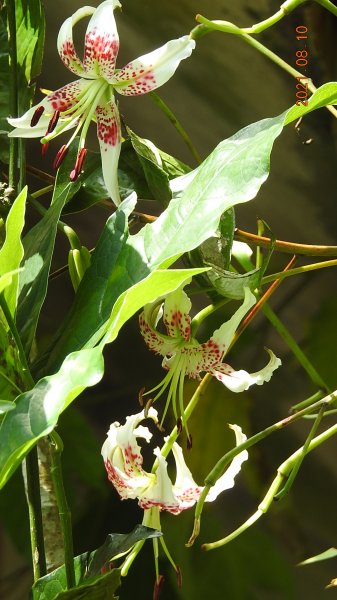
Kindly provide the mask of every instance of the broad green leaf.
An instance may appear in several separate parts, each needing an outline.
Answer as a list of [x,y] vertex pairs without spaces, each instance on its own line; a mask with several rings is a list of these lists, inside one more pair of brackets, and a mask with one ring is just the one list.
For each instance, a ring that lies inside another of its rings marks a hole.
[[167,206],[172,196],[169,184],[169,179],[168,175],[164,170],[161,156],[155,145],[149,140],[137,136],[132,130],[128,128],[128,132],[133,147],[137,155],[142,166],[147,184],[154,198],[159,201],[162,205]]
[[205,272],[206,268],[198,269],[162,270],[154,271],[145,279],[136,284],[121,295],[115,303],[107,326],[108,336],[107,340],[111,342],[116,338],[121,328],[127,320],[141,308],[147,304],[153,302],[158,298],[165,295],[181,286],[186,285],[191,279],[195,275]]
[[315,562],[326,560],[337,557],[337,548],[332,547],[316,555],[298,563],[299,566],[304,566],[310,564],[317,563]]
[[[158,194],[158,187],[159,183],[156,178],[158,174],[158,164],[146,159],[137,153],[129,138],[123,142],[119,161],[118,174],[120,193],[122,200],[126,199],[134,191],[139,198],[150,199],[160,199],[163,194],[161,186]],[[74,188],[74,195],[69,197],[62,214],[81,211],[109,197],[103,178],[100,153],[89,152],[85,162],[84,171],[79,178],[80,190]],[[139,140],[139,144],[150,144],[151,156],[157,157],[160,164],[159,176],[165,183],[166,189],[168,179],[185,173],[190,170],[185,164],[159,149],[146,140],[142,140],[132,133],[134,139]],[[73,154],[75,160],[74,148],[76,148],[76,138],[70,150]],[[171,192],[166,190],[165,197],[171,198]],[[153,183],[153,185],[148,185],[147,179]]]
[[214,266],[211,271],[209,271],[207,275],[211,283],[216,291],[223,296],[233,299],[242,299],[244,296],[244,288],[249,287],[253,291],[259,286],[261,275],[261,269],[256,269],[244,274],[239,274],[222,270]]
[[22,264],[24,269],[19,278],[19,300],[17,314],[17,323],[23,345],[28,356],[31,346],[35,333],[41,308],[47,292],[48,280],[58,224],[61,212],[69,194],[73,192],[73,188],[78,186],[77,182],[71,183],[69,179],[69,173],[72,166],[71,157],[67,157],[58,172],[53,197],[51,205],[42,218],[27,234],[23,240],[24,250],[24,258]]
[[34,93],[35,86],[32,85],[37,77],[40,73],[42,62],[45,32],[45,23],[43,7],[41,0],[26,0],[23,2],[15,2],[17,38],[16,42],[17,48],[18,76],[18,82],[21,90],[19,112],[25,112],[29,106]]
[[80,584],[77,587],[67,590],[66,586],[61,588],[59,581],[52,581],[48,582],[42,592],[38,591],[33,593],[33,600],[82,600],[86,599],[95,600],[118,600],[114,593],[120,585],[120,569],[113,569],[111,571],[91,579],[91,580],[86,583]]
[[[234,210],[232,207],[221,216],[217,233],[217,237],[212,237],[206,240],[197,248],[189,254],[191,264],[196,267],[207,267],[208,271],[197,279],[202,288],[207,288],[207,292],[211,299],[215,301],[218,294],[216,287],[213,283],[214,279],[218,280],[217,271],[223,272],[229,269],[235,226],[235,215]],[[214,286],[215,290],[210,289]]]
[[325,84],[318,88],[314,94],[309,98],[307,107],[303,105],[296,106],[296,105],[287,111],[285,119],[285,125],[297,120],[301,117],[316,109],[330,105],[337,104],[337,82],[330,82]]
[[[82,591],[87,589],[92,593],[88,586],[95,582],[104,581],[105,575],[101,576],[101,571],[107,568],[109,563],[113,558],[130,550],[135,543],[142,540],[153,538],[160,536],[160,532],[142,525],[137,525],[129,534],[109,534],[106,539],[103,545],[94,551],[84,553],[74,558],[75,580],[77,586],[81,586],[71,591],[75,594],[76,590]],[[53,600],[57,598],[68,598],[66,594],[57,595],[66,590],[66,578],[65,567],[63,565],[54,571],[43,577],[34,584],[33,589],[33,600]],[[69,598],[81,598],[83,596],[69,596]],[[105,598],[105,596],[96,596],[99,598]],[[85,597],[97,598],[90,595]],[[120,573],[116,569],[113,571]]]
[[7,481],[29,451],[41,437],[51,432],[56,425],[60,414],[86,387],[94,385],[100,381],[104,371],[104,364],[100,349],[84,350],[67,356],[60,369],[56,374],[40,380],[33,389],[18,396],[15,409],[7,413],[0,426],[0,488],[4,486]]
[[[146,225],[139,233],[128,238],[119,250],[118,260],[114,259],[115,266],[109,277],[114,284],[114,292],[104,298],[104,311],[102,312],[95,288],[82,295],[80,302],[77,298],[51,358],[53,364],[59,364],[63,358],[65,349],[67,354],[92,342],[94,332],[101,330],[104,325],[101,318],[111,311],[114,304],[120,294],[158,268],[168,268],[180,255],[197,247],[203,242],[216,234],[221,215],[230,208],[253,199],[269,175],[270,154],[274,141],[282,131],[288,111],[279,116],[252,124],[218,145],[210,155],[194,173],[187,175],[190,179],[181,196],[173,199],[168,207],[154,223]],[[88,320],[88,306],[93,307]],[[310,101],[315,101],[315,94]]]
[[18,269],[24,253],[21,239],[21,235],[24,224],[25,212],[25,207],[27,195],[27,187],[25,187],[18,196],[14,202],[7,217],[6,224],[6,239],[0,251],[0,273],[3,274],[17,270],[17,273],[12,275],[12,279],[11,284],[4,290],[4,297],[12,317],[15,318],[19,281],[19,276]]

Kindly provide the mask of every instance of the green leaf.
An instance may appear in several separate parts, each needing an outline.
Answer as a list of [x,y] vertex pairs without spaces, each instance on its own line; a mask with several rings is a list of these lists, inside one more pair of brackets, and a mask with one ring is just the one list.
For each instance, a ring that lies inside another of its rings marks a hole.
[[2,450],[0,456],[0,488],[4,486],[7,481],[29,451],[41,437],[51,432],[56,425],[60,414],[86,387],[94,385],[99,382],[104,372],[104,364],[101,352],[97,347],[93,349],[80,351],[67,356],[60,369],[56,374],[40,380],[33,389],[20,395],[16,400],[16,408],[6,415],[0,426],[0,445]]
[[332,547],[316,555],[298,563],[299,566],[302,566],[314,563],[320,561],[326,560],[337,557],[337,548]]
[[131,129],[127,128],[128,133],[130,137],[132,145],[138,157],[143,169],[147,184],[154,198],[165,206],[167,206],[172,196],[169,184],[169,179],[168,175],[163,168],[162,158],[156,146],[149,140],[137,136]]
[[28,356],[36,329],[41,308],[47,292],[48,280],[59,218],[64,205],[68,197],[78,185],[77,182],[71,183],[69,178],[72,156],[66,158],[58,173],[51,205],[41,220],[28,232],[23,241],[24,249],[24,257],[22,265],[24,269],[19,278],[19,301],[17,315],[17,323],[21,339]]
[[214,266],[210,272],[209,270],[208,277],[214,288],[217,292],[223,296],[233,299],[242,299],[244,296],[244,288],[249,287],[253,291],[259,286],[261,278],[261,269],[256,269],[244,274],[239,274],[222,270]]
[[0,415],[1,415],[14,409],[16,405],[15,404],[15,403],[10,401],[4,400],[0,400]]
[[11,208],[6,221],[6,239],[0,251],[0,273],[4,274],[10,271],[17,271],[17,273],[12,275],[12,279],[11,284],[4,290],[4,296],[9,310],[13,318],[15,318],[19,281],[19,276],[18,269],[22,259],[24,252],[21,240],[21,235],[24,224],[25,209],[27,194],[27,187],[25,187],[18,196],[14,202]]
[[112,600],[117,599],[114,593],[120,585],[120,569],[114,569],[109,572],[94,578],[89,582],[83,584],[79,584],[76,588],[72,588],[68,590],[64,587],[61,588],[61,583],[57,580],[48,582],[42,592],[39,590],[35,592],[35,585],[33,591],[33,600],[80,600],[84,599],[97,600]]
[[33,96],[35,88],[33,84],[41,70],[45,33],[45,23],[43,7],[41,0],[26,0],[23,2],[16,2],[15,5],[17,38],[16,42],[17,48],[18,76],[18,82],[20,90],[20,101],[19,112],[20,114],[29,108],[30,102]]
[[316,109],[330,105],[337,104],[337,82],[330,82],[323,85],[315,91],[315,93],[309,98],[307,107],[302,104],[298,106],[294,106],[287,111],[285,119],[285,125],[297,120],[301,117]]
[[193,276],[205,272],[205,268],[199,269],[160,270],[158,270],[152,273],[145,279],[136,284],[121,295],[114,305],[108,324],[103,328],[107,329],[107,341],[112,342],[117,336],[121,328],[127,320],[141,308],[147,304],[167,295],[168,293],[189,282]]
[[[53,600],[57,598],[81,598],[86,596],[82,595],[75,595],[77,593],[81,594],[87,591],[92,595],[86,597],[101,599],[106,598],[110,600],[111,596],[98,595],[94,595],[102,592],[100,585],[104,590],[104,585],[110,580],[105,577],[110,573],[101,574],[101,571],[108,568],[109,563],[113,558],[130,550],[134,544],[139,541],[157,537],[161,535],[161,532],[155,530],[138,524],[129,534],[109,534],[106,539],[103,545],[96,550],[91,552],[86,552],[74,558],[74,564],[76,588],[63,593],[66,589],[66,576],[65,567],[62,566],[37,581],[33,587],[33,600]],[[109,592],[114,592],[120,583],[118,578],[118,585]],[[119,575],[119,569],[115,569],[109,573],[115,572]],[[75,594],[67,596],[71,593]]]

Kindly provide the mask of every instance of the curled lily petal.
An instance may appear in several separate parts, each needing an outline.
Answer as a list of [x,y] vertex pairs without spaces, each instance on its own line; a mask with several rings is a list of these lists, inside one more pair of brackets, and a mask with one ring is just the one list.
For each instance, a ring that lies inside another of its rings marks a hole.
[[[215,500],[221,492],[222,492],[233,487],[235,483],[235,476],[239,473],[241,469],[242,463],[248,459],[248,452],[244,450],[234,457],[234,458],[230,465],[226,470],[223,475],[219,478],[215,484],[210,490],[205,500],[209,502]],[[238,446],[242,443],[247,439],[246,435],[242,432],[242,428],[235,424],[231,425],[230,423],[229,427],[234,431],[236,439],[236,446]]]
[[244,301],[238,309],[230,319],[222,325],[219,329],[215,331],[210,339],[217,345],[222,353],[227,352],[231,342],[232,342],[235,332],[238,326],[243,318],[256,302],[256,299],[254,295],[247,286],[244,288],[245,292]]
[[107,0],[99,5],[95,11],[89,22],[85,37],[84,64],[84,69],[87,77],[94,77],[101,76],[111,83],[114,73],[116,60],[119,48],[119,39],[113,11],[117,7],[121,7],[119,0]]
[[76,51],[73,40],[73,35],[72,31],[74,26],[82,19],[92,15],[95,11],[94,7],[87,6],[79,9],[70,17],[65,20],[59,31],[57,42],[57,46],[60,57],[65,66],[72,72],[77,75],[82,76],[84,75],[84,69],[83,64]]
[[281,365],[281,361],[271,350],[267,349],[270,359],[267,365],[259,371],[250,374],[244,370],[236,371],[226,364],[221,364],[213,371],[213,375],[229,389],[234,392],[238,393],[246,390],[253,385],[261,385],[266,382],[270,381],[273,372]]
[[118,163],[121,147],[121,141],[120,124],[118,108],[112,97],[109,102],[105,102],[98,105],[96,109],[97,129],[97,134],[100,147],[104,182],[111,198],[116,205],[120,204],[120,199],[118,181]]
[[195,46],[195,41],[190,39],[189,36],[184,36],[178,39],[172,40],[156,50],[144,55],[129,63],[117,73],[116,73],[112,82],[115,88],[120,94],[130,96],[138,95],[147,93],[157,88],[167,82],[175,72],[180,62],[190,56]]

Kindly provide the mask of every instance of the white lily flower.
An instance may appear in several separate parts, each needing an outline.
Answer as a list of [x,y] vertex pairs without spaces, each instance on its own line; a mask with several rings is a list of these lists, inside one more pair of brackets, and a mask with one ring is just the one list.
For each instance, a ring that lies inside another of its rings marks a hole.
[[[237,393],[247,390],[252,384],[261,385],[270,379],[272,374],[281,364],[281,360],[275,356],[273,352],[267,349],[270,359],[266,366],[259,371],[250,374],[244,370],[235,371],[231,366],[222,361],[231,344],[238,326],[243,318],[256,302],[256,298],[247,286],[245,290],[244,301],[231,318],[215,331],[209,340],[203,343],[198,342],[191,334],[191,318],[189,314],[191,307],[191,301],[181,287],[166,297],[163,307],[157,302],[146,306],[139,319],[141,332],[149,349],[164,357],[162,364],[169,371],[161,383],[146,394],[159,390],[152,401],[157,400],[169,387],[163,421],[170,401],[172,398],[174,411],[177,418],[176,401],[178,397],[181,415],[183,416],[183,387],[185,376],[193,378],[200,378],[200,372],[211,373],[230,390]],[[162,333],[156,328],[161,316],[167,330],[167,334]]]
[[[152,436],[148,428],[138,424],[146,418],[151,418],[156,424],[158,420],[157,411],[151,406],[146,417],[144,411],[126,418],[125,424],[113,423],[110,427],[107,438],[102,447],[102,454],[109,479],[113,484],[122,499],[133,499],[138,498],[138,504],[146,511],[156,508],[160,511],[164,510],[176,515],[193,506],[200,497],[203,487],[196,484],[191,473],[186,464],[181,447],[177,443],[173,444],[172,450],[176,466],[176,477],[174,485],[167,474],[167,461],[158,448],[153,450],[158,462],[158,467],[154,473],[148,473],[143,468],[143,458],[136,438],[144,438],[148,443]],[[242,464],[248,457],[248,453],[245,449],[235,457],[229,467],[212,488],[206,497],[206,501],[214,501],[222,491],[233,487],[235,476],[239,473]],[[241,444],[247,439],[238,425],[229,425],[235,431],[236,445]]]
[[[52,93],[19,118],[8,118],[9,123],[15,128],[8,136],[13,137],[40,137],[45,150],[50,140],[67,130],[76,128],[67,144],[63,145],[56,156],[54,163],[55,168],[59,167],[74,137],[80,132],[80,139],[76,163],[70,175],[72,181],[76,180],[81,172],[86,153],[85,144],[86,136],[91,120],[97,121],[97,134],[100,146],[104,181],[111,197],[115,204],[120,204],[117,169],[121,146],[121,133],[119,113],[114,97],[114,91],[126,96],[134,96],[147,93],[166,83],[175,72],[181,60],[190,56],[196,43],[187,36],[170,41],[161,47],[129,63],[120,70],[114,70],[119,47],[119,39],[114,16],[114,9],[122,6],[118,0],[105,0],[96,8],[87,6],[78,10],[64,22],[60,29],[57,44],[59,54],[66,67],[81,79],[68,84]],[[83,62],[79,57],[74,47],[72,30],[77,22],[91,15],[85,36],[84,55]]]

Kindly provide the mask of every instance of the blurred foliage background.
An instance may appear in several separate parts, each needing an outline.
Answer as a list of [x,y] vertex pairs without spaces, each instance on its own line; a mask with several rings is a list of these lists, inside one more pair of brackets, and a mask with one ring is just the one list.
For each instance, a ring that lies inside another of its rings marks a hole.
[[[205,510],[200,537],[192,549],[184,548],[193,524],[193,509],[178,517],[163,516],[162,523],[166,541],[183,574],[183,587],[178,590],[171,567],[163,561],[161,572],[167,575],[162,600],[201,600],[205,598],[239,600],[319,600],[337,593],[323,588],[337,573],[336,559],[307,567],[296,567],[297,562],[337,544],[335,509],[337,493],[336,440],[332,440],[306,459],[289,497],[273,507],[265,518],[232,544],[214,552],[202,553],[199,543],[223,537],[253,513],[272,480],[279,464],[304,441],[311,422],[303,421],[271,437],[253,449],[235,488]],[[147,352],[134,317],[106,353],[106,377],[100,385],[86,392],[60,420],[59,432],[65,444],[64,463],[67,492],[72,509],[76,554],[100,546],[108,532],[127,532],[142,519],[142,511],[131,500],[121,503],[105,476],[100,450],[110,423],[138,410],[138,389],[155,385],[162,376],[159,358]],[[159,93],[180,119],[204,158],[217,143],[251,122],[280,113],[295,102],[295,81],[236,37],[215,32],[198,41],[197,49]],[[299,131],[292,126],[284,131],[273,150],[271,175],[255,201],[236,210],[237,226],[255,232],[257,216],[265,220],[277,238],[307,243],[336,244],[336,122],[326,110],[320,110],[306,118]],[[258,317],[230,356],[233,366],[255,371],[264,363],[263,346],[271,347],[284,361],[269,384],[236,397],[214,380],[191,423],[194,445],[186,460],[200,484],[212,465],[233,443],[225,423],[236,422],[250,435],[288,414],[289,408],[316,391],[299,364],[263,316]],[[121,44],[118,66],[194,28],[195,13],[247,26],[266,18],[280,8],[278,1],[224,0],[174,0],[170,2],[123,0],[123,11],[117,15]],[[336,364],[337,288],[334,270],[325,270],[284,281],[270,303],[331,387],[336,387]],[[297,47],[295,27],[303,24],[309,28],[309,73],[316,86],[336,78],[336,19],[318,6],[305,5],[258,38],[294,67]],[[25,505],[21,473],[17,473],[0,496],[0,515],[4,525],[0,539],[0,598],[18,600],[28,597],[30,556],[27,510]],[[151,140],[159,147],[194,166],[193,160],[169,122],[147,96],[136,98],[119,98],[124,121],[138,134]],[[38,85],[54,90],[73,78],[56,55],[57,32],[64,19],[83,4],[78,0],[46,1],[47,37],[43,72]],[[71,304],[73,292],[66,273],[51,282],[39,330],[39,344],[47,342]],[[154,572],[151,543],[147,544],[123,585],[120,597],[146,600],[152,596]],[[109,211],[96,206],[86,212],[65,218],[89,248],[94,245]],[[49,161],[41,162],[39,142],[28,141],[28,162],[49,171]],[[60,239],[53,269],[66,264],[66,249]],[[225,317],[226,311],[213,317],[203,331],[205,337]],[[275,269],[283,268],[287,257],[274,257]],[[146,213],[159,210],[155,203],[143,203]],[[79,25],[77,38],[81,44],[84,28]],[[188,396],[193,392],[194,382],[186,386]],[[325,418],[324,425],[332,425],[332,418]],[[41,184],[31,179],[32,188]]]

